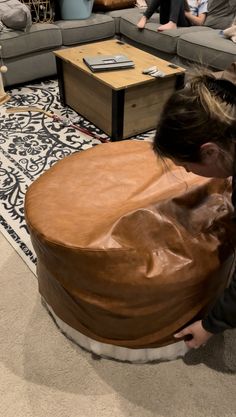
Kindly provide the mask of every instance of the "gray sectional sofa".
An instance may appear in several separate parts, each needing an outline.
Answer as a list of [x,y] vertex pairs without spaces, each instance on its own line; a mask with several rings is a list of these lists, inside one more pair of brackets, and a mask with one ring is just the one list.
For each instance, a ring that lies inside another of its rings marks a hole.
[[[227,16],[219,16],[216,24],[210,26],[199,27],[180,28],[171,31],[157,32],[159,21],[159,14],[154,14],[143,31],[137,29],[136,24],[142,12],[137,8],[93,13],[88,19],[71,21],[59,20],[49,24],[45,23],[33,24],[28,32],[18,31],[4,31],[0,33],[0,41],[4,63],[8,68],[8,72],[4,76],[4,85],[9,86],[45,77],[50,77],[56,74],[56,66],[53,51],[62,48],[117,37],[124,41],[170,61],[186,66],[190,63],[203,64],[217,70],[223,70],[231,63],[236,61],[236,44],[229,39],[225,39],[221,30],[230,25],[236,13],[236,0],[209,0],[213,5],[218,1],[226,3],[229,7],[229,12]],[[210,14],[207,19],[211,18]]]

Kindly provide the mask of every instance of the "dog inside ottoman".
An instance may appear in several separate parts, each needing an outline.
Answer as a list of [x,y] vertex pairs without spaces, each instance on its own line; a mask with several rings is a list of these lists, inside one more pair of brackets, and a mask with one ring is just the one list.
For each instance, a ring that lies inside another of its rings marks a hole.
[[209,179],[196,176],[166,161],[157,160],[152,150],[150,142],[133,140],[98,145],[85,151],[76,153],[58,162],[34,182],[27,191],[25,203],[25,214],[32,241],[37,255],[37,270],[40,293],[48,309],[63,333],[86,349],[102,356],[133,362],[145,362],[155,360],[169,360],[185,354],[187,349],[183,340],[177,342],[172,335],[191,322],[203,316],[227,283],[232,267],[232,250],[227,231],[230,226],[231,205],[230,200],[230,180]]

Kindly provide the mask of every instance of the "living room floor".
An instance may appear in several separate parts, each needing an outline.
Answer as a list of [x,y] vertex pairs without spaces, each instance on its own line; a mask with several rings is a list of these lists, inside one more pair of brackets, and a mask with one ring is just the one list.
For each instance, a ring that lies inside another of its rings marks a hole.
[[0,250],[2,255],[0,261],[0,274],[1,290],[0,294],[1,316],[1,370],[0,374],[1,398],[1,415],[5,417],[139,417],[235,417],[236,403],[235,389],[236,373],[235,331],[228,332],[211,340],[206,347],[188,353],[185,358],[170,362],[140,365],[121,363],[105,359],[97,360],[74,344],[61,334],[41,303],[37,288],[37,279],[4,237],[0,233]]

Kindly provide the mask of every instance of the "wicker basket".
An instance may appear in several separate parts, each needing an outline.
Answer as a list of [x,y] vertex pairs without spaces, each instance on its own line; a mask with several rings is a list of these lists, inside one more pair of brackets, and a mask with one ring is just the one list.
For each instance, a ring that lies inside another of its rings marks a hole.
[[32,21],[35,23],[45,23],[45,22],[49,23],[54,21],[55,11],[55,5],[54,0],[19,0],[23,3],[29,7],[31,12],[32,17]]

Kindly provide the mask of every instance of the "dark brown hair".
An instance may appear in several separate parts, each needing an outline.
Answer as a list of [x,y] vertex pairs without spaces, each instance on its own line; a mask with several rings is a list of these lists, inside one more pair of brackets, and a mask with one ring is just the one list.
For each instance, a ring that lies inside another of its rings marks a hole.
[[228,80],[222,79],[216,79],[213,74],[200,69],[189,80],[183,89],[175,92],[168,100],[163,110],[157,129],[153,145],[154,152],[162,157],[167,157],[182,162],[200,162],[201,158],[200,151],[201,145],[207,142],[216,142],[222,149],[227,150],[236,138],[236,86]]

